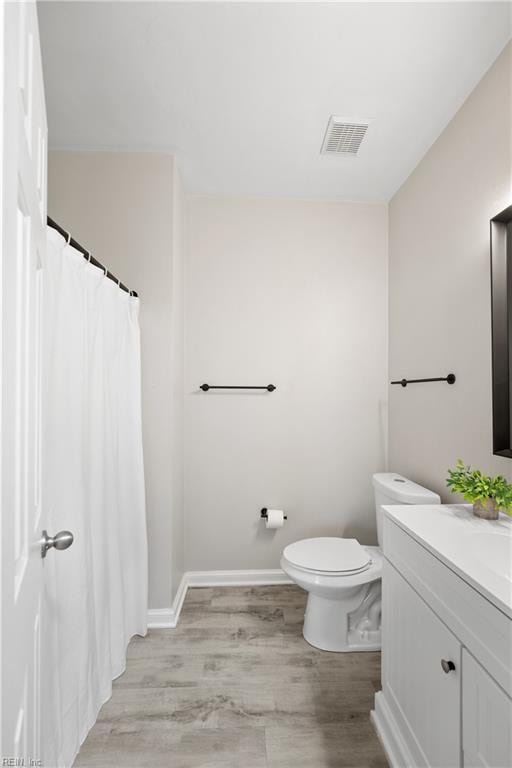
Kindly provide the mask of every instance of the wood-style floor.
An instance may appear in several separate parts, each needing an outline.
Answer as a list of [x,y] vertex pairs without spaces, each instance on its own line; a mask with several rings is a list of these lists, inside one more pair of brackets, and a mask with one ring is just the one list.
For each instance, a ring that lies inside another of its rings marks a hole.
[[134,638],[128,648],[127,670],[114,684],[113,698],[107,702],[75,761],[75,767],[170,768],[387,768],[387,763],[369,720],[374,691],[380,687],[380,653],[331,654],[311,648],[301,635],[306,593],[294,586],[273,586],[269,587],[189,589],[177,630],[151,630],[146,638]]

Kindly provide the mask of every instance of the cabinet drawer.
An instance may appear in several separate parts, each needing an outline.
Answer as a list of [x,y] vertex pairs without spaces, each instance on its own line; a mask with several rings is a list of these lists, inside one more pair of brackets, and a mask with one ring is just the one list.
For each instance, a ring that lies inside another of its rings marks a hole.
[[404,577],[457,637],[512,697],[511,649],[512,645],[512,623],[509,618],[483,597],[473,588],[389,518],[385,515],[383,528],[384,556]]

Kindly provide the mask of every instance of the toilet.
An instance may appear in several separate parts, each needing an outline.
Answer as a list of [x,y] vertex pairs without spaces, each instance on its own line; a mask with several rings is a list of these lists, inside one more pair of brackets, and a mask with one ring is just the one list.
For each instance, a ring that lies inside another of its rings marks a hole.
[[323,537],[300,540],[285,547],[281,560],[281,568],[294,582],[308,593],[308,597],[303,630],[303,636],[310,645],[326,651],[343,652],[381,650],[381,586],[382,556],[380,548],[382,537],[382,505],[419,505],[440,504],[440,498],[437,494],[395,473],[377,473],[372,477],[377,527],[378,546],[363,546],[354,538]]

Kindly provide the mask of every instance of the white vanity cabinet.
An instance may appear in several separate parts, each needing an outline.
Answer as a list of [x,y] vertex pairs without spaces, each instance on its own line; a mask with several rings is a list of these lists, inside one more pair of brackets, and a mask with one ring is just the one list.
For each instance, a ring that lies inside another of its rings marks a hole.
[[[415,765],[444,766],[460,766],[460,674],[461,644],[398,572],[385,561],[383,572],[383,663],[382,672],[386,690],[401,731],[407,740]],[[441,659],[455,668],[447,673],[442,670]]]
[[[392,768],[478,768],[512,768],[512,616],[503,611],[449,565],[413,528],[413,520],[404,526],[405,515],[402,507],[388,507],[384,519],[384,561],[382,585],[382,691],[377,694],[372,718]],[[423,507],[424,514],[439,509],[445,517],[450,507]]]
[[500,767],[509,768],[512,764],[512,699],[504,692],[467,651],[463,648],[462,725],[463,756],[465,766]]

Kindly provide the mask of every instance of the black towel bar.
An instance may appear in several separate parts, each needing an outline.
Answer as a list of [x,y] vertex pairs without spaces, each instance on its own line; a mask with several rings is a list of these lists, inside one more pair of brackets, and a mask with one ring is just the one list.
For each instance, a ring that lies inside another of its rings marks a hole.
[[276,386],[272,384],[267,385],[263,386],[231,385],[217,385],[201,384],[200,389],[205,392],[209,391],[211,389],[226,389],[249,390],[267,390],[268,392],[272,392],[276,390]]
[[444,377],[429,378],[413,379],[403,379],[391,382],[392,385],[401,385],[402,387],[406,387],[409,384],[431,382],[446,382],[451,385],[455,383],[456,379],[455,374],[451,373]]

